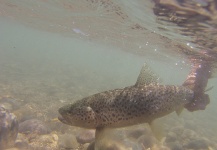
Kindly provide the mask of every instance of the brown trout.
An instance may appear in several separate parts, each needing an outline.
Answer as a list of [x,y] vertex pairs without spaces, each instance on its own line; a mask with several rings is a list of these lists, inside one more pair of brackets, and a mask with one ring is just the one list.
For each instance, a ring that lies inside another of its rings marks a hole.
[[69,125],[74,126],[92,129],[107,128],[115,128],[129,126],[144,123],[150,123],[154,120],[158,118],[162,117],[175,111],[178,113],[185,105],[191,102],[194,96],[194,92],[190,89],[184,86],[166,85],[159,85],[159,79],[145,63],[142,68],[139,76],[135,85],[123,88],[124,89],[116,89],[103,92],[84,98],[72,104],[67,105],[60,108],[59,111],[60,114],[59,119],[62,122]]

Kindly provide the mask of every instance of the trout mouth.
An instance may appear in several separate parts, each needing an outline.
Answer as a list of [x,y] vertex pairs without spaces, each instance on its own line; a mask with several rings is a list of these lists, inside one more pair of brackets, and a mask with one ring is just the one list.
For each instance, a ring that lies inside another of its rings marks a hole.
[[70,109],[69,106],[64,106],[58,109],[60,110],[58,110],[59,114],[58,117],[59,121],[60,121],[65,124],[70,125],[70,120],[68,116],[68,113],[67,113],[69,110]]
[[65,120],[60,114],[58,117],[59,121],[63,122],[64,124]]
[[70,124],[66,121],[65,117],[64,119],[62,115],[59,115],[58,118],[58,120],[65,124],[69,125]]

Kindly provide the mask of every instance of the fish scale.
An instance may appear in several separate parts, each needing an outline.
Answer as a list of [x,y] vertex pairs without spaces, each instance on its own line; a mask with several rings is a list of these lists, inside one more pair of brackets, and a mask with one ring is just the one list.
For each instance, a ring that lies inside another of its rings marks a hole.
[[59,120],[66,124],[86,128],[90,128],[92,129],[105,127],[114,128],[123,127],[143,123],[150,123],[154,120],[161,117],[178,110],[184,107],[184,105],[192,101],[194,92],[185,86],[163,85],[158,84],[160,80],[145,63],[140,72],[140,74],[135,85],[123,88],[124,89],[116,89],[103,92],[87,97],[76,102],[62,107],[59,110],[60,115]]

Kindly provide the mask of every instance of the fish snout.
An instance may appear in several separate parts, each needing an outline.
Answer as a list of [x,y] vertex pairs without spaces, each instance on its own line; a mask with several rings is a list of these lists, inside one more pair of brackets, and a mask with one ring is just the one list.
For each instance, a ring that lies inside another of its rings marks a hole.
[[65,119],[60,115],[58,116],[58,120],[64,123],[65,123]]
[[58,117],[59,121],[60,121],[65,124],[69,125],[71,124],[67,121],[68,119],[68,114],[69,110],[68,112],[69,108],[68,106],[64,106],[60,108],[59,109],[58,111],[59,113]]
[[65,124],[69,124],[64,117],[60,114],[59,116],[58,114],[58,120],[63,123]]

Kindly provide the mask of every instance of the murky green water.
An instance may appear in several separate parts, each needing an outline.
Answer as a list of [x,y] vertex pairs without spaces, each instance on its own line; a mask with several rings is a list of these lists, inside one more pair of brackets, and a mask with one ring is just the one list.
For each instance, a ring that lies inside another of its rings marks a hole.
[[[49,132],[42,136],[32,131],[27,134],[20,130],[17,139],[24,145],[15,144],[16,149],[77,149],[75,148],[86,149],[74,139],[83,129],[65,125],[56,120],[58,113],[58,108],[74,101],[99,92],[117,88],[121,88],[135,84],[139,72],[144,62],[148,63],[158,75],[162,78],[163,84],[181,85],[185,80],[191,68],[191,63],[189,57],[197,56],[201,49],[208,49],[216,59],[215,34],[207,40],[207,45],[202,44],[207,39],[198,40],[203,31],[196,31],[186,35],[183,31],[187,28],[172,22],[164,21],[153,13],[153,8],[156,8],[156,3],[149,1],[83,1],[51,1],[47,0],[31,1],[18,1],[2,0],[0,6],[0,102],[16,115],[20,124],[27,120],[37,119],[43,122]],[[137,129],[150,130],[148,126],[144,125],[136,126],[117,130],[114,136],[118,138],[123,145],[134,150],[153,149],[217,149],[217,136],[215,132],[217,130],[216,89],[217,81],[215,77],[209,80],[207,88],[214,86],[208,93],[211,101],[205,110],[190,112],[186,110],[179,117],[174,113],[158,120],[165,132],[164,142],[158,142],[151,133],[144,132],[140,137],[134,138],[127,137],[129,131],[133,131]],[[204,20],[204,24],[210,23],[206,29],[216,33],[215,18]],[[176,137],[169,137],[175,133]],[[45,138],[52,141],[41,140]],[[156,140],[147,142],[152,138]]]

